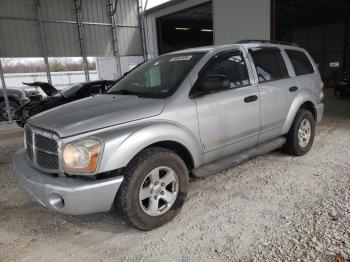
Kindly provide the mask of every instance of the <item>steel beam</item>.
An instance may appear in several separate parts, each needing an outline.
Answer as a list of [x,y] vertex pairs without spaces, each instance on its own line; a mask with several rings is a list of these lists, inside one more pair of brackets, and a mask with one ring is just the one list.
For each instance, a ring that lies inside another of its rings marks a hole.
[[35,0],[36,14],[37,21],[36,22],[38,23],[40,32],[40,37],[41,51],[44,58],[45,68],[46,73],[48,82],[51,84],[52,82],[51,78],[50,69],[48,58],[48,53],[45,35],[44,34],[44,28],[43,28],[41,12],[40,0]]
[[0,60],[0,76],[2,84],[2,88],[5,101],[7,111],[8,115],[8,121],[11,122],[13,121],[12,117],[12,113],[10,107],[9,101],[7,93],[5,80],[2,66],[1,59]]
[[117,72],[118,77],[120,77],[122,76],[120,60],[119,49],[118,41],[117,26],[115,17],[116,15],[117,10],[118,0],[108,0],[108,4],[107,8],[108,10],[111,23],[111,30],[113,42],[113,50],[114,56],[116,60]]
[[144,16],[145,12],[148,2],[148,0],[146,0],[144,8],[143,8],[142,4],[142,0],[138,0],[138,9],[139,25],[141,37],[143,49],[144,62],[145,61],[148,59],[148,52],[146,39],[145,18]]
[[88,66],[87,54],[86,49],[84,38],[84,34],[82,26],[83,26],[81,19],[81,13],[82,5],[81,0],[73,0],[74,2],[76,17],[76,23],[77,21],[79,39],[81,55],[83,59],[84,70],[85,74],[86,81],[90,81],[89,71]]
[[[0,20],[19,21],[33,22],[37,22],[37,20],[35,19],[30,18],[18,17],[12,16],[14,17],[6,16],[0,16]],[[77,21],[66,20],[48,19],[42,19],[40,20],[44,23],[49,23],[68,24],[78,24]],[[113,24],[109,23],[89,22],[83,22],[82,20],[81,24],[83,25],[100,26],[110,26]],[[116,27],[133,28],[139,28],[139,26],[135,25],[119,24],[115,24],[118,26]]]

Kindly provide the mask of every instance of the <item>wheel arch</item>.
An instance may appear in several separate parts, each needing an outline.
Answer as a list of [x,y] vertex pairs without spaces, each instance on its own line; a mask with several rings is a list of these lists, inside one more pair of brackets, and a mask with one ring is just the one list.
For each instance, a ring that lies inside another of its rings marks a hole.
[[191,170],[201,165],[203,161],[203,150],[199,141],[193,133],[183,127],[173,123],[151,123],[138,128],[131,128],[129,132],[124,133],[124,135],[120,136],[120,140],[116,142],[117,139],[111,138],[112,141],[108,141],[105,143],[105,147],[102,159],[99,168],[99,172],[106,172],[122,168],[128,165],[133,158],[142,151],[151,147],[159,147],[171,150],[178,154],[184,161],[187,167]]
[[192,170],[194,167],[194,160],[192,155],[186,146],[182,145],[181,143],[169,140],[165,141],[160,141],[152,144],[145,148],[145,149],[153,147],[158,147],[168,149],[176,153],[184,162],[189,170]]
[[297,114],[297,113],[300,109],[304,109],[309,110],[312,114],[316,122],[317,116],[316,103],[315,99],[310,95],[305,96],[305,94],[301,95],[297,96],[294,100],[291,106],[286,119],[282,132],[282,134],[287,134]]
[[311,112],[316,122],[317,118],[317,111],[315,106],[311,101],[307,101],[305,102],[301,105],[299,109],[305,109]]

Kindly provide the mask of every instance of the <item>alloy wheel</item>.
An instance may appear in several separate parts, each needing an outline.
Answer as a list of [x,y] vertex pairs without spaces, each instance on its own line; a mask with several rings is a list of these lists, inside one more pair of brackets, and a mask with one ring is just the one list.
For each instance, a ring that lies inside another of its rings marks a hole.
[[143,181],[139,190],[139,201],[141,208],[147,215],[152,216],[159,216],[165,213],[172,207],[174,203],[177,198],[179,188],[178,185],[178,180],[177,176],[175,172],[172,168],[166,166],[162,166],[154,169],[149,173],[147,175]]

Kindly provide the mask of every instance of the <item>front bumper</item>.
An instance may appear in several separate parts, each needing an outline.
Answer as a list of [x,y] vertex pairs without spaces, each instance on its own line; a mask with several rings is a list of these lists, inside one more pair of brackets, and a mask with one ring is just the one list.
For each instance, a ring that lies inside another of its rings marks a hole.
[[316,122],[318,123],[322,122],[324,110],[324,105],[325,104],[321,103],[317,105],[316,108],[317,114],[317,118]]
[[63,177],[54,177],[49,174],[43,173],[32,167],[28,161],[24,150],[20,150],[14,155],[14,161],[15,174],[18,182],[25,191],[31,200],[35,201],[48,208],[63,214],[72,215],[85,215],[109,211],[113,204],[117,192],[123,180],[122,176],[109,179],[92,181],[87,181],[73,178]]

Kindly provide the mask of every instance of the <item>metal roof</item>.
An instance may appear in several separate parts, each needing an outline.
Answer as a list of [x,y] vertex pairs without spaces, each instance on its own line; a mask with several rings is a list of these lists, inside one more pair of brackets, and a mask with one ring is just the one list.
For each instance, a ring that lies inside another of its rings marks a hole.
[[[44,57],[43,52],[42,40],[46,43],[47,56],[52,57],[64,57],[81,56],[81,51],[76,13],[74,0],[1,0],[0,17],[0,57]],[[81,4],[81,18],[83,35],[87,56],[114,56],[111,18],[107,0],[78,0]],[[120,56],[131,55],[142,55],[142,44],[139,26],[138,9],[138,0],[118,0],[115,19],[117,26],[118,51]],[[40,26],[38,22],[37,3],[40,3],[40,13],[42,26],[43,36],[41,35]]]

